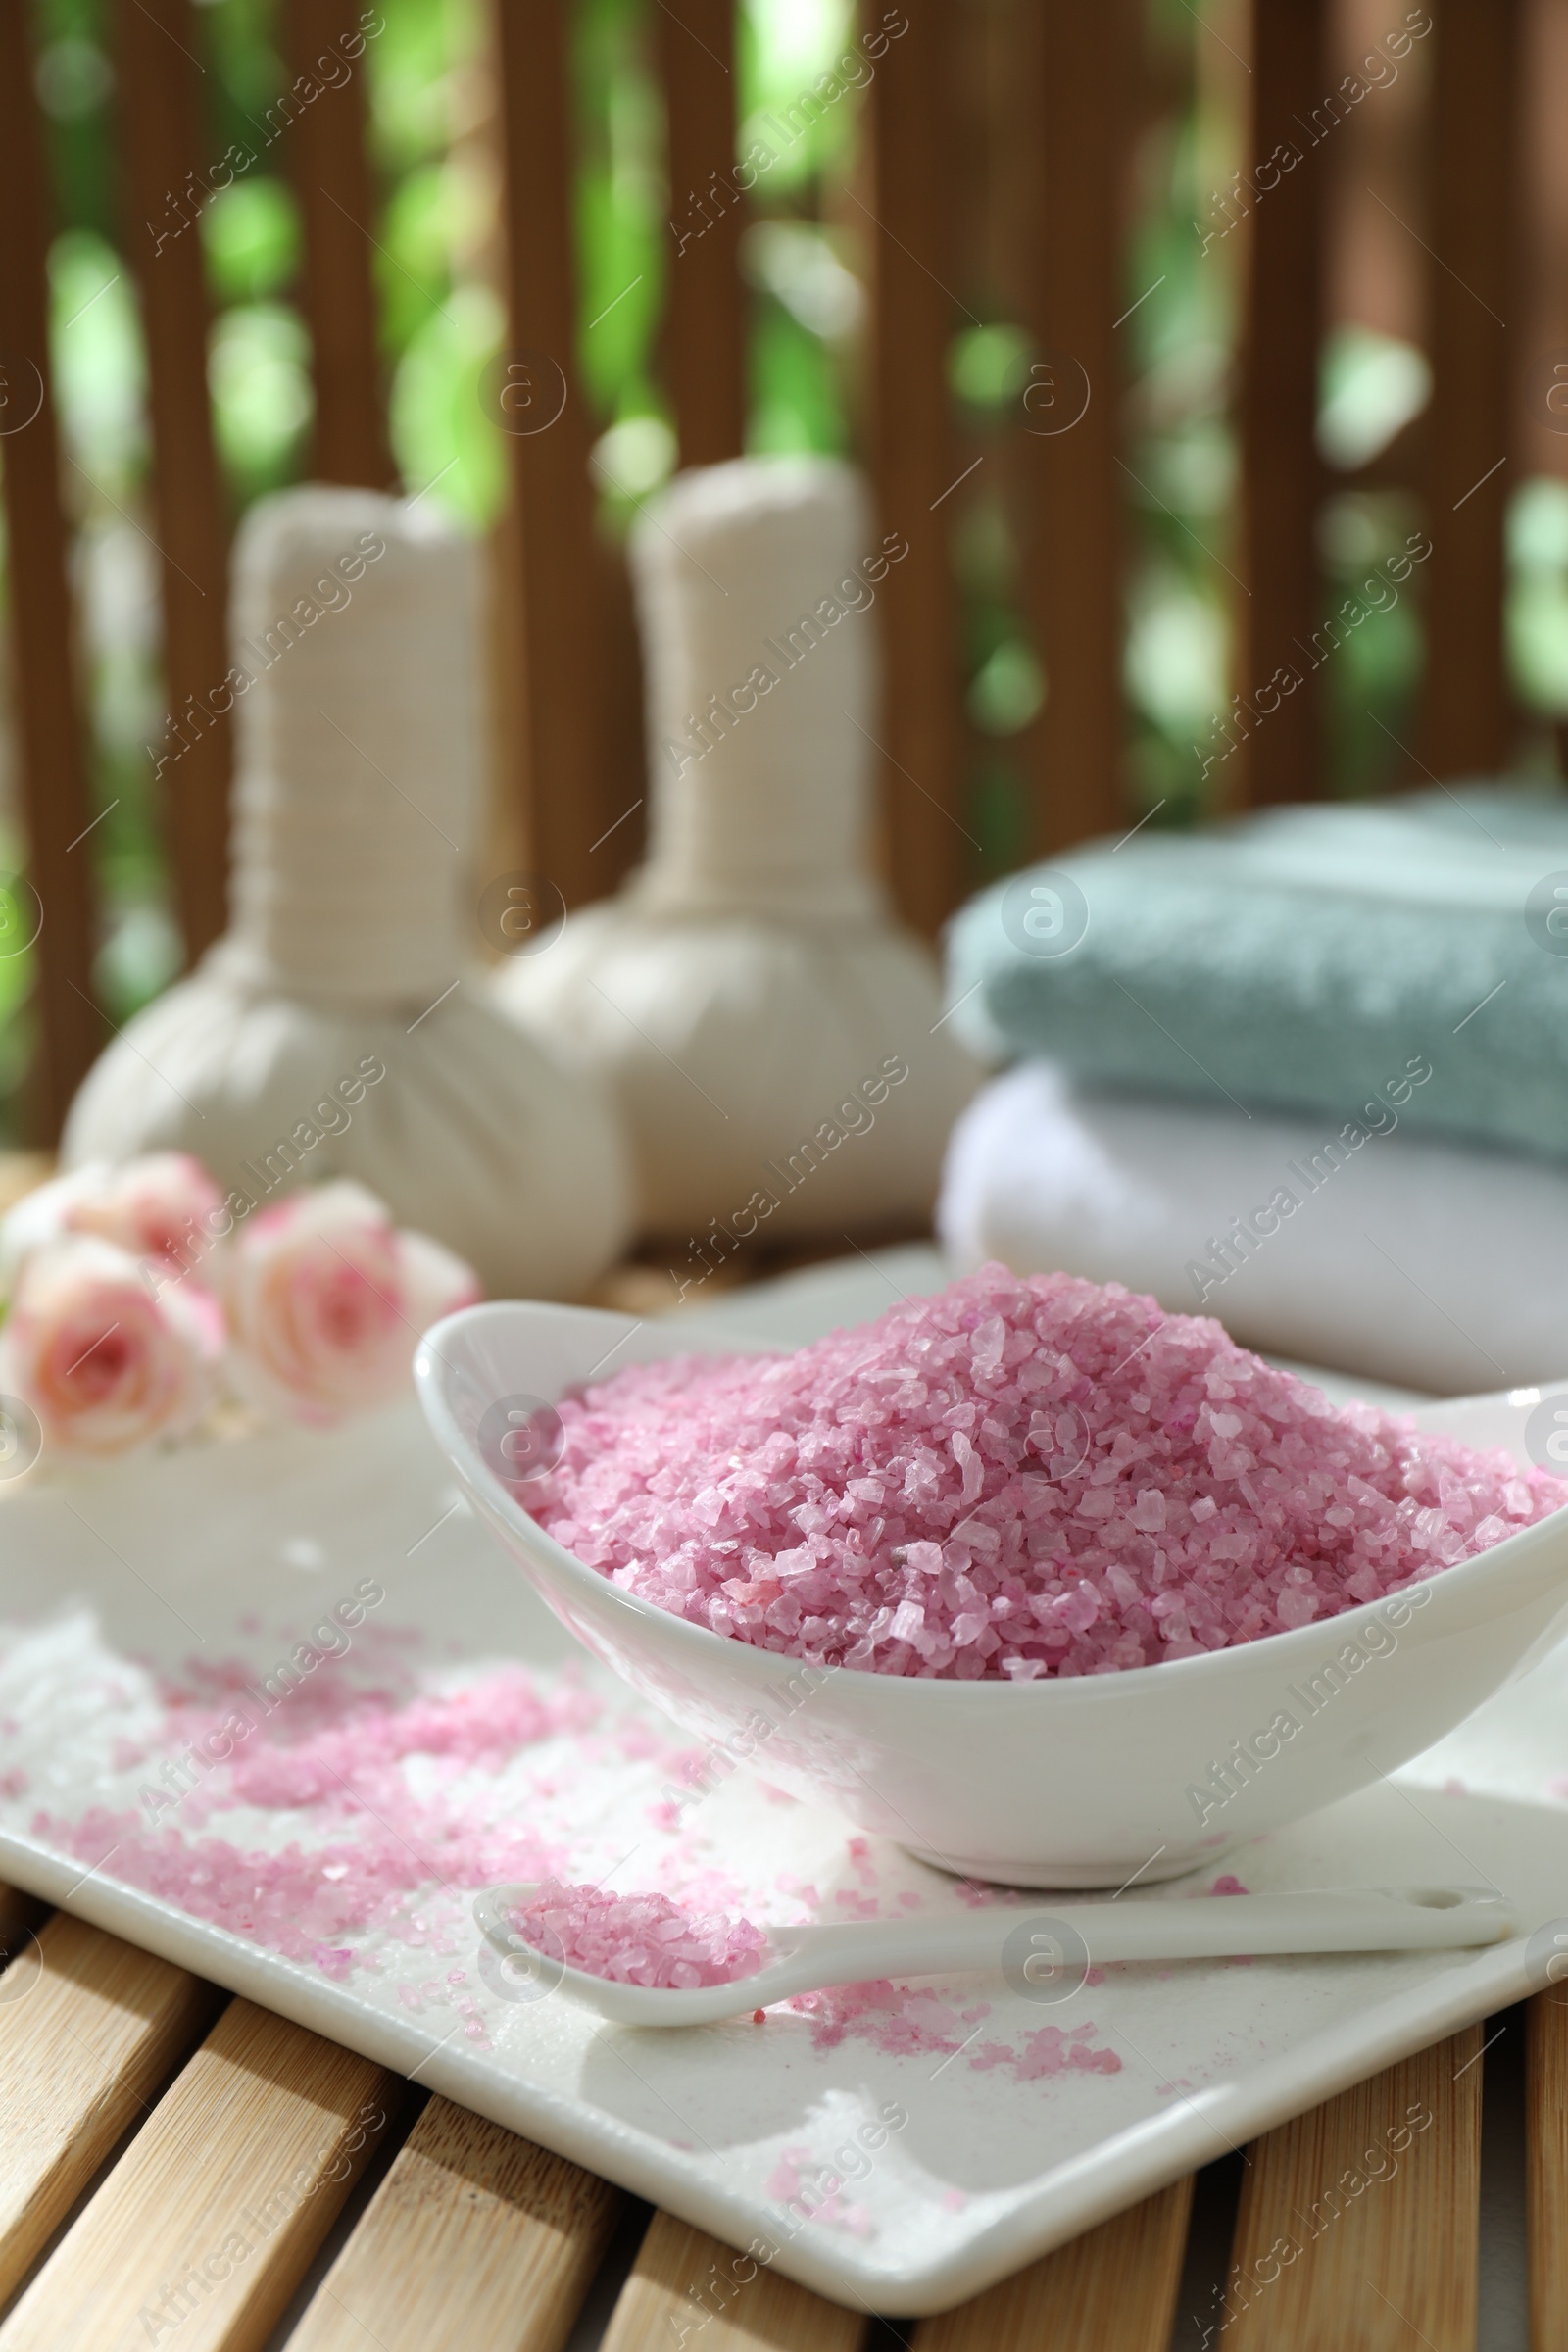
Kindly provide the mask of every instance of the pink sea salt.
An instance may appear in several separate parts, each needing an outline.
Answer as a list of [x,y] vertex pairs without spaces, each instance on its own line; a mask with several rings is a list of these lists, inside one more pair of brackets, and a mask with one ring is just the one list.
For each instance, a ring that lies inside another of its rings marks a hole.
[[675,1358],[623,1370],[560,1404],[564,1453],[531,1504],[543,1525],[581,1560],[647,1600],[732,1639],[821,1662],[906,1676],[1018,1680],[1111,1671],[1199,1654],[1331,1617],[1476,1554],[1568,1502],[1568,1484],[1361,1403],[1337,1410],[1318,1390],[1236,1346],[1214,1320],[1164,1313],[1153,1299],[1061,1275],[1019,1278],[994,1264],[943,1291],[788,1355]]
[[[563,1864],[564,1846],[521,1820],[493,1819],[481,1802],[449,1800],[440,1779],[468,1769],[494,1774],[521,1748],[563,1735],[583,1740],[602,1703],[570,1683],[543,1691],[523,1670],[509,1665],[450,1693],[360,1691],[334,1685],[298,1692],[270,1720],[257,1700],[250,1715],[262,1717],[237,1740],[233,1711],[189,1701],[172,1706],[166,1721],[170,1746],[183,1733],[187,1759],[203,1736],[221,1725],[231,1754],[182,1801],[161,1779],[144,1787],[140,1811],[93,1804],[73,1821],[37,1811],[31,1829],[145,1892],[341,1980],[356,1963],[359,1948],[345,1939],[381,1930],[409,1948],[451,1952],[450,1939],[411,1904],[431,1884],[467,1886],[541,1877]],[[298,1824],[300,1835],[273,1848],[200,1831],[200,1822],[236,1804]],[[417,1794],[403,1773],[409,1761],[422,1763],[425,1788]],[[212,1793],[214,1781],[223,1783],[223,1804]]]
[[590,1885],[569,1885],[553,1878],[540,1883],[528,1903],[511,1914],[514,1928],[530,1944],[572,1967],[607,1980],[649,1987],[684,1989],[726,1984],[757,1972],[766,1945],[765,1934],[743,1916],[732,1924],[723,1912],[697,1917],[660,1893],[616,1895]]
[[980,2072],[998,2065],[1010,2067],[1019,2082],[1041,2080],[1070,2072],[1112,2074],[1122,2071],[1122,2061],[1114,2051],[1094,2047],[1095,2027],[1086,2024],[1069,2032],[1049,2026],[1024,2034],[1021,2052],[1004,2043],[984,2043],[969,2063]]
[[877,1980],[822,1989],[792,1998],[787,2007],[809,2019],[813,2047],[819,2052],[836,2048],[852,2035],[890,2057],[941,2055],[945,2064],[960,2059],[974,2072],[1008,2069],[1019,2082],[1041,2080],[1066,2073],[1115,2074],[1123,2070],[1118,2054],[1098,2044],[1098,2028],[1088,2020],[1070,2031],[1050,2027],[1024,2033],[1021,2049],[1005,2039],[978,2041],[978,2022],[991,2014],[989,2002],[959,2012],[935,1989]]

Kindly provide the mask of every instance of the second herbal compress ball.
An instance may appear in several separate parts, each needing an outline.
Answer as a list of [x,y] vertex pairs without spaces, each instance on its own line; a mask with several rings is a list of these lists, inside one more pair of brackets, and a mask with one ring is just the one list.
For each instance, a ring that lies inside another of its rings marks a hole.
[[650,856],[619,896],[570,916],[558,943],[503,969],[500,995],[541,1034],[568,1040],[613,1086],[633,1145],[640,1222],[655,1232],[765,1216],[770,1234],[922,1218],[934,1198],[947,1131],[977,1080],[966,1051],[942,1027],[938,971],[922,945],[897,925],[867,858],[877,711],[876,592],[905,543],[876,533],[859,476],[832,460],[741,460],[681,475],[633,536],[632,559],[647,667]]

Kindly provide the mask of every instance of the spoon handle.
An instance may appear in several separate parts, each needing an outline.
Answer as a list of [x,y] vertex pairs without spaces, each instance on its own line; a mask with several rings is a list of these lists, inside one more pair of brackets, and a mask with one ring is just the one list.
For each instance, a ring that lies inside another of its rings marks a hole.
[[772,1932],[772,1940],[795,1989],[886,1975],[996,1967],[1031,1985],[1108,1962],[1385,1950],[1459,1948],[1498,1940],[1511,1932],[1512,1916],[1500,1897],[1483,1889],[1425,1886],[1406,1889],[1330,1888],[1213,1898],[1058,1904],[1044,1896],[1038,1907],[992,1906],[956,1919],[906,1920]]

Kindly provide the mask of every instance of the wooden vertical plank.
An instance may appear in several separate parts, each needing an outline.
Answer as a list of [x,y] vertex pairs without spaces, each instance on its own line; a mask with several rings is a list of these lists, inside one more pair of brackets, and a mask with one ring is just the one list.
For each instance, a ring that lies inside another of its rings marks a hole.
[[604,2336],[601,2352],[651,2352],[651,2348],[701,2342],[703,2352],[861,2352],[867,2328],[864,2315],[828,2302],[692,2227],[662,2212],[655,2215]]
[[529,865],[556,885],[569,906],[600,894],[602,876],[591,860],[592,845],[618,808],[602,815],[594,518],[588,468],[589,423],[577,382],[568,79],[566,68],[567,0],[495,0],[494,19],[502,110],[502,150],[509,345],[493,380],[493,415],[505,433],[511,471],[512,513],[501,545],[511,577],[506,599],[515,642],[509,648],[515,714],[511,756]]
[[667,258],[664,363],[682,466],[712,464],[740,456],[744,445],[746,401],[745,301],[738,260],[745,206],[735,180],[734,0],[662,0],[653,23],[666,112],[671,248]]
[[1527,2015],[1526,2139],[1526,2181],[1531,2352],[1568,2352],[1568,1985],[1555,1982],[1531,2000]]
[[884,43],[868,92],[870,195],[858,204],[871,259],[870,441],[880,531],[907,544],[880,587],[883,698],[879,735],[889,868],[898,907],[913,928],[933,935],[969,887],[967,829],[963,827],[956,608],[949,545],[962,471],[951,418],[947,370],[949,341],[960,313],[953,288],[956,272],[948,174],[954,158],[951,0],[910,0],[906,30],[890,44],[873,10],[861,41]]
[[1568,363],[1568,143],[1562,136],[1563,94],[1568,91],[1568,7],[1563,0],[1525,0],[1520,25],[1519,99],[1521,278],[1520,319],[1514,333],[1515,348],[1525,354],[1525,366],[1514,369],[1517,462],[1524,479],[1539,472],[1568,478],[1568,416],[1562,415],[1568,371],[1558,374],[1559,364]]
[[220,1996],[188,1974],[63,1914],[16,1951],[0,1984],[0,2305],[13,2293],[66,2214],[172,2064],[199,2037]]
[[[7,534],[6,582],[22,800],[28,839],[28,875],[43,925],[37,944],[40,1043],[29,1110],[39,1141],[56,1139],[72,1095],[95,1056],[103,1037],[91,991],[93,918],[90,854],[71,855],[89,819],[85,716],[75,668],[68,573],[69,529],[61,493],[61,451],[52,392],[46,266],[50,215],[44,151],[33,102],[33,74],[26,0],[0,0],[0,475]],[[0,936],[0,952],[15,954],[26,941]]]
[[[1330,86],[1326,0],[1252,0],[1246,186],[1259,190],[1248,215],[1239,426],[1242,472],[1240,572],[1243,585],[1236,596],[1236,688],[1250,711],[1264,692],[1268,713],[1226,764],[1227,799],[1255,805],[1306,800],[1321,788],[1321,703],[1312,638],[1323,622],[1316,530],[1321,472],[1315,436],[1323,302],[1326,192],[1323,157],[1313,142],[1312,118]],[[1292,689],[1274,678],[1281,669],[1298,681]]]
[[233,2001],[0,2328],[2,2352],[108,2352],[111,2346],[176,2340],[182,2352],[251,2352],[266,2341],[385,2124],[392,2080],[380,2068],[241,2000]]
[[290,2352],[359,2352],[371,2343],[384,2352],[464,2352],[476,2345],[502,2352],[557,2352],[569,2334],[613,2226],[619,2199],[608,2182],[436,2096],[427,2105],[290,2339]]
[[[118,119],[128,248],[139,287],[148,367],[156,535],[162,562],[163,661],[167,709],[177,720],[192,699],[207,712],[228,666],[226,620],[227,518],[214,441],[207,376],[208,312],[200,230],[193,213],[169,198],[208,162],[201,126],[199,40],[193,0],[117,0]],[[228,793],[232,758],[230,720],[224,712],[208,721],[167,765],[163,780],[175,897],[187,960],[193,961],[225,927]]]
[[645,688],[641,642],[624,544],[602,532],[595,543],[598,643],[603,674],[598,719],[603,820],[589,853],[594,897],[609,895],[643,861],[648,833]]
[[1038,72],[1041,213],[1034,329],[1040,356],[1025,403],[1025,459],[1030,482],[1032,590],[1047,679],[1047,701],[1035,733],[1038,795],[1032,846],[1047,853],[1120,824],[1123,808],[1124,715],[1121,690],[1123,516],[1128,478],[1119,466],[1122,356],[1116,325],[1125,309],[1122,222],[1130,22],[1124,0],[1085,8],[1075,0],[1042,0]]
[[1438,778],[1494,771],[1506,764],[1513,740],[1503,636],[1505,505],[1514,483],[1509,321],[1517,319],[1514,257],[1517,237],[1519,0],[1446,0],[1434,16],[1427,216],[1429,338],[1434,383],[1427,429],[1427,655],[1420,733],[1422,761]]
[[911,2352],[1031,2352],[1048,2345],[1051,2352],[1166,2352],[1174,2317],[1194,2187],[1191,2176],[1095,2229],[955,2310],[919,2323],[911,2340]]
[[373,269],[376,202],[368,143],[366,32],[353,0],[283,0],[281,24],[288,88],[279,104],[290,120],[286,145],[304,222],[303,307],[312,341],[315,401],[311,473],[317,480],[385,489],[395,481],[381,388]]
[[1472,2352],[1476,2342],[1481,2132],[1481,2028],[1473,2027],[1368,2081],[1253,2143],[1240,2202],[1225,2320],[1226,2341],[1240,2352],[1394,2352],[1424,2341],[1432,2352]]

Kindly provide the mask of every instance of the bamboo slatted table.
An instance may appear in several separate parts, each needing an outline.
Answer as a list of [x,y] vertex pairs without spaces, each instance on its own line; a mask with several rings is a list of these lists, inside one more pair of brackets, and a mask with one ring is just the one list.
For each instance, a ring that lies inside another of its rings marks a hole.
[[[911,2323],[837,2306],[755,2265],[744,2271],[722,2244],[485,2120],[81,1922],[0,1892],[0,2352],[105,2352],[156,2343],[195,2352],[873,2352],[902,2342],[920,2352],[1162,2352],[1227,2337],[1243,2352],[1507,2351],[1524,2343],[1505,2279],[1478,2335],[1485,2109],[1490,2172],[1527,2216],[1532,2352],[1568,2346],[1568,2002],[1549,1990],[1486,2029],[1474,2025],[1130,2209],[954,2312]],[[1392,2167],[1375,2154],[1410,2142],[1412,2117],[1421,2157]],[[1523,2180],[1506,2141],[1523,2136]]]

